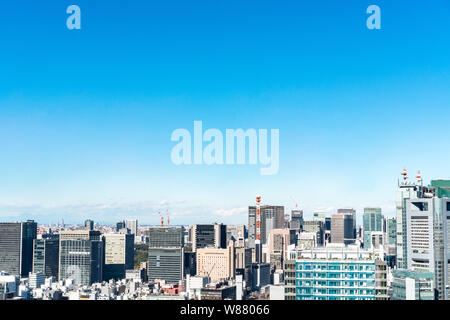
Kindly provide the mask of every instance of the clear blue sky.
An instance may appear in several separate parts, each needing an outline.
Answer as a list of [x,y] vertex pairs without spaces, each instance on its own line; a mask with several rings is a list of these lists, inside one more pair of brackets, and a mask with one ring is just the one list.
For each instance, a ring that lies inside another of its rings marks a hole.
[[[309,215],[314,208],[324,208],[381,206],[386,215],[393,215],[396,184],[401,170],[407,166],[412,177],[421,168],[426,182],[433,178],[450,176],[449,156],[450,72],[450,4],[449,0],[415,1],[316,0],[274,1],[213,0],[115,1],[98,0],[48,1],[15,0],[2,3],[0,18],[0,220],[34,218],[41,222],[55,222],[62,217],[67,222],[78,223],[89,217],[101,222],[114,222],[122,217],[137,218],[144,223],[159,223],[158,210],[169,210],[173,224],[220,221],[237,224],[247,222],[245,207],[253,203],[256,193],[262,194],[263,203],[285,205],[288,210],[294,205],[292,196]],[[258,166],[174,166],[170,159],[172,130],[179,128],[192,129],[194,120],[202,120],[205,128],[263,128],[280,130],[280,169],[276,176],[260,176]],[[71,4],[79,4],[82,14],[82,30],[69,31],[66,27],[66,8]],[[371,31],[366,28],[366,8],[372,4],[380,5],[382,15],[382,30]]]

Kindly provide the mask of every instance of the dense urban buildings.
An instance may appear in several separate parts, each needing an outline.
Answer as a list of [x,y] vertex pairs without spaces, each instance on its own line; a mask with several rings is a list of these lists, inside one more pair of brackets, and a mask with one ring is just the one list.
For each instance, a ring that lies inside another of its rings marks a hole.
[[263,205],[258,195],[255,206],[248,206],[248,225],[226,225],[218,223],[177,226],[163,226],[139,226],[136,220],[126,220],[110,225],[103,225],[88,219],[80,225],[39,225],[33,221],[0,223],[0,299],[77,300],[124,300],[128,299],[155,300],[215,299],[356,300],[447,300],[449,284],[448,269],[450,202],[450,180],[433,180],[425,187],[419,173],[416,182],[409,182],[405,170],[398,185],[395,216],[383,217],[381,208],[341,209],[331,212],[319,209],[307,214],[297,206],[289,215],[284,215],[284,207]]

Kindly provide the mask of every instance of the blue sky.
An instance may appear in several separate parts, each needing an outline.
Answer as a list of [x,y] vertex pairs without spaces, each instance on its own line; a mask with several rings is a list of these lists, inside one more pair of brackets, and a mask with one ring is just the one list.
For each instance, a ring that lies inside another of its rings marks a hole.
[[[0,18],[0,218],[6,220],[34,218],[42,222],[55,222],[62,217],[67,222],[79,223],[89,217],[101,222],[114,222],[122,217],[137,218],[144,223],[159,223],[157,211],[169,209],[174,224],[221,221],[228,223],[246,223],[246,206],[253,204],[256,193],[262,195],[263,203],[284,205],[290,210],[296,199],[308,217],[315,208],[355,207],[360,213],[363,206],[381,206],[386,215],[393,215],[396,186],[400,171],[406,166],[412,178],[420,168],[427,183],[430,179],[450,176],[448,138],[450,95],[450,4],[447,0],[421,1],[298,1],[180,1],[106,1],[102,0],[46,1],[17,0],[2,4]],[[193,120],[202,120],[204,128],[280,129],[280,169],[276,176],[260,176],[258,166],[175,166],[170,159],[172,131],[178,128],[193,130]],[[66,29],[66,8],[71,4],[80,5],[82,17],[82,30]],[[381,6],[382,30],[368,30],[366,8],[372,4]]]

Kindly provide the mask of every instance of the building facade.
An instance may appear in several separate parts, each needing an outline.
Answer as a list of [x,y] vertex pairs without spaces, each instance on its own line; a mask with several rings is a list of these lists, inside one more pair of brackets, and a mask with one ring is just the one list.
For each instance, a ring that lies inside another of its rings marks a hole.
[[33,242],[37,236],[37,223],[32,220],[29,220],[25,222],[8,222],[0,223],[0,270],[8,273],[12,275],[27,277],[32,270],[33,256]]

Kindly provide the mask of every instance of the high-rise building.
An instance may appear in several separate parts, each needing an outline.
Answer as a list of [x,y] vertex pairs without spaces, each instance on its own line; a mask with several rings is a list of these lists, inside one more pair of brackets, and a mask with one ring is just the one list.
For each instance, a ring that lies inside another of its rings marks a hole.
[[356,235],[355,220],[355,214],[353,209],[349,210],[347,209],[339,209],[338,213],[331,215],[331,243],[336,243],[351,244],[355,242]]
[[295,230],[285,229],[272,229],[269,233],[269,242],[268,240],[269,248],[270,260],[271,268],[277,270],[282,270],[284,261],[287,257],[287,250],[288,246],[294,243],[296,239],[295,234]]
[[78,230],[73,231],[62,231],[60,234],[59,273],[59,281],[63,281],[67,279],[72,279],[75,285],[89,285],[96,282],[101,282],[103,277],[102,273],[103,269],[104,247],[100,231]]
[[85,220],[85,226],[86,230],[92,231],[93,229],[94,231],[94,221],[89,219],[87,220]]
[[[383,232],[383,218],[381,208],[364,208],[363,222],[364,232],[364,248],[371,248],[374,243],[372,243],[373,236],[376,236],[375,232]],[[378,245],[380,241],[378,239]],[[383,244],[381,240],[381,246]]]
[[138,235],[138,220],[126,220],[126,229],[127,227],[130,231],[130,233],[136,236]]
[[408,236],[406,230],[406,200],[417,197],[418,186],[414,183],[407,180],[407,172],[405,168],[402,173],[403,179],[398,184],[398,189],[396,199],[396,211],[397,233],[397,248],[396,252],[397,256],[397,268],[407,269],[407,240]]
[[235,277],[235,253],[234,242],[231,241],[226,249],[205,248],[196,250],[197,260],[197,276],[206,276],[210,278],[212,282],[224,280]]
[[397,225],[396,218],[394,217],[388,217],[390,218],[386,218],[386,224],[385,222],[386,228],[385,237],[387,246],[388,245],[392,245],[396,246],[397,232]]
[[32,220],[28,220],[27,222],[15,222],[7,223],[9,222],[0,223],[0,271],[4,271],[12,275],[16,275],[26,277],[32,271],[33,251],[33,241],[37,236],[37,223]]
[[42,236],[42,238],[34,240],[33,255],[33,264],[32,273],[43,273],[47,277],[53,277],[58,278],[59,252],[59,235],[55,234],[47,234]]
[[247,230],[245,226],[246,225],[227,225],[226,227],[227,233],[226,242],[227,244],[230,240],[235,242],[235,246],[237,247],[241,247],[245,245],[245,240],[247,237]]
[[[261,219],[260,223],[261,237],[261,241],[264,245],[267,241],[268,235],[271,229],[282,229],[284,225],[284,206],[279,206],[261,205],[260,208],[260,213]],[[248,211],[248,242],[249,248],[255,249],[256,231],[256,206],[249,206]]]
[[[437,292],[438,299],[448,299],[448,291],[445,289],[450,285],[449,280],[448,271],[449,265],[447,256],[449,251],[448,245],[450,234],[447,229],[450,224],[448,219],[450,219],[450,198],[445,197],[441,198],[435,196],[427,198],[414,198],[406,200],[406,232],[408,236],[406,244],[407,252],[407,268],[415,271],[430,272],[434,273],[435,288]],[[450,180],[448,182],[450,187]]]
[[103,235],[104,240],[105,254],[103,278],[106,282],[111,279],[118,280],[125,278],[126,270],[134,268],[134,234],[124,234],[119,233],[117,234],[111,233]]
[[117,222],[116,225],[116,231],[118,231],[122,229],[126,228],[126,224],[125,221],[119,221],[121,222]]
[[311,221],[308,220],[303,222],[303,232],[306,233],[314,233],[316,234],[315,238],[317,242],[318,245],[323,245],[324,243],[324,222],[319,220]]
[[302,231],[303,225],[303,210],[297,209],[295,209],[291,211],[290,229],[297,230],[300,232]]
[[184,273],[183,269],[184,265],[184,227],[153,227],[148,230],[149,238],[148,273],[148,279],[152,281],[157,279],[166,281],[172,283],[176,283],[184,278]]
[[387,268],[386,264],[382,259],[382,250],[377,256],[371,250],[361,249],[355,245],[346,247],[323,247],[311,248],[299,251],[295,263],[295,269],[289,268],[285,270],[285,279],[290,279],[293,275],[287,274],[295,270],[296,279],[295,282],[291,282],[290,286],[295,285],[295,294],[296,300],[388,300],[387,285]]
[[217,224],[197,224],[193,226],[192,250],[195,251],[200,248],[226,248],[226,225],[215,223]]

